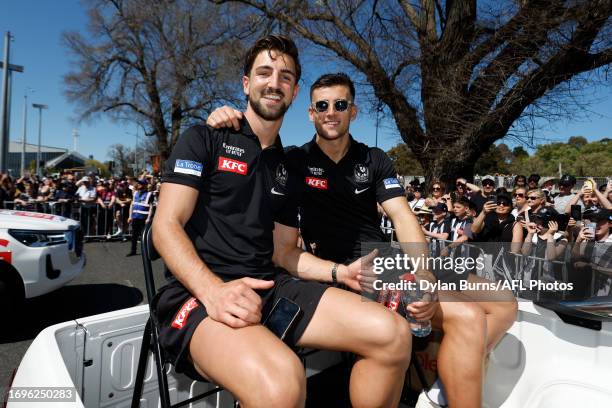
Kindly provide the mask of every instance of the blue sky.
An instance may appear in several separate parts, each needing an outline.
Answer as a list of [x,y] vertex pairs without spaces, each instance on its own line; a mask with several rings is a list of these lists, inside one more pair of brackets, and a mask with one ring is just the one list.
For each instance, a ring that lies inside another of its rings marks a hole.
[[[35,143],[38,136],[38,111],[31,108],[32,103],[49,104],[49,109],[43,112],[43,145],[72,148],[72,128],[79,131],[78,151],[85,155],[92,155],[99,160],[107,160],[106,151],[111,144],[120,143],[130,146],[134,146],[136,126],[128,124],[119,124],[103,119],[88,123],[78,123],[74,121],[74,107],[64,98],[62,77],[71,69],[68,53],[61,43],[61,32],[73,30],[85,32],[87,23],[85,8],[78,0],[21,0],[17,1],[3,1],[0,6],[0,31],[2,38],[0,48],[4,48],[4,33],[9,30],[14,37],[11,47],[11,63],[25,67],[24,73],[13,73],[13,82],[11,129],[11,140],[21,139],[23,131],[23,111],[24,93],[27,87],[33,89],[28,95],[27,141]],[[612,136],[612,88],[599,87],[591,92],[596,102],[591,108],[593,113],[588,120],[570,123],[558,122],[553,126],[547,124],[537,135],[544,138],[562,141],[573,135],[582,135],[591,141]],[[314,130],[307,119],[306,108],[308,101],[308,83],[303,84],[304,89],[286,116],[281,133],[285,145],[301,144],[312,136]],[[367,114],[361,114],[351,128],[352,134],[360,141],[373,145],[375,141],[375,118]],[[379,129],[379,146],[386,150],[399,142],[399,136],[388,123]],[[305,72],[324,70],[337,71],[337,66],[315,66],[306,62],[303,67]],[[314,75],[306,75],[307,79],[313,80]]]

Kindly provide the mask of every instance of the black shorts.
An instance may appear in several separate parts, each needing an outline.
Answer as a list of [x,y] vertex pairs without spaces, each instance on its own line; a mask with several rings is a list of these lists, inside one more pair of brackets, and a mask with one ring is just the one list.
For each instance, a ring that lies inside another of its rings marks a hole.
[[[159,342],[164,354],[165,361],[173,364],[177,372],[185,374],[193,379],[198,380],[203,379],[198,374],[189,358],[189,343],[196,328],[208,315],[204,306],[191,295],[180,283],[176,281],[160,289],[153,301],[153,307],[156,312],[159,330]],[[293,301],[299,305],[301,310],[291,329],[287,333],[284,341],[291,347],[295,347],[311,320],[324,291],[330,286],[316,282],[299,280],[279,268],[279,273],[275,275],[273,288],[266,291],[257,291],[263,300],[262,317],[266,317],[278,298],[284,297]]]

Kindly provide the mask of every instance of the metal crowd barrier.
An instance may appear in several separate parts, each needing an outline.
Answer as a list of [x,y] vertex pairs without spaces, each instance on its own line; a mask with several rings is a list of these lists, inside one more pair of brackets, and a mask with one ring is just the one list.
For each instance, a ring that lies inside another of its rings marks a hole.
[[[127,220],[129,213],[129,206],[121,207],[118,203],[111,208],[102,208],[98,203],[85,203],[72,201],[66,202],[30,202],[25,205],[18,204],[13,201],[4,201],[5,209],[14,210],[29,211],[57,215],[76,220],[81,222],[81,227],[85,240],[98,240],[129,239],[131,236],[131,225],[127,224]],[[117,225],[117,220],[115,216],[117,211],[121,211],[122,226]],[[118,235],[119,229],[122,229],[122,234]]]

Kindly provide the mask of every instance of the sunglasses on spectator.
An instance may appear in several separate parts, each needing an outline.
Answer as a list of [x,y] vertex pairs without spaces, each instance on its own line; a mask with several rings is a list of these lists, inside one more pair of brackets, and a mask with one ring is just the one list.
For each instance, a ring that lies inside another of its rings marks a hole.
[[509,202],[505,201],[498,201],[497,204],[497,206],[511,206],[511,204]]
[[484,186],[494,186],[494,183],[489,181],[486,181],[481,184]]
[[537,196],[536,196],[529,196],[528,195],[527,200],[536,200],[541,198]]
[[522,193],[516,193],[515,192],[514,197],[518,198],[522,198],[526,195]]
[[439,187],[434,187],[432,188],[434,191],[438,191],[442,189]]
[[463,187],[466,185],[461,183],[456,183],[456,187]]
[[[334,110],[337,112],[343,112],[347,110],[349,106],[353,104],[352,102],[344,99],[338,99],[333,104]],[[321,100],[313,103],[312,105],[313,109],[320,113],[323,113],[328,111],[330,105],[329,101],[325,100]]]

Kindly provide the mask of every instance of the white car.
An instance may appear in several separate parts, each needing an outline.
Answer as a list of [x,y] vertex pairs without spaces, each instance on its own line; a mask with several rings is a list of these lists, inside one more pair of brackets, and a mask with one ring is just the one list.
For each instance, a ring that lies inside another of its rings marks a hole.
[[55,215],[24,211],[0,210],[0,309],[5,311],[17,305],[21,300],[42,295],[62,287],[81,273],[85,264],[85,256],[83,252],[83,237],[79,222]]

